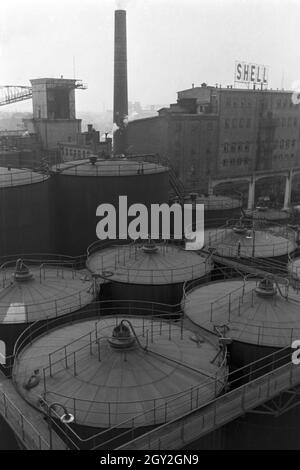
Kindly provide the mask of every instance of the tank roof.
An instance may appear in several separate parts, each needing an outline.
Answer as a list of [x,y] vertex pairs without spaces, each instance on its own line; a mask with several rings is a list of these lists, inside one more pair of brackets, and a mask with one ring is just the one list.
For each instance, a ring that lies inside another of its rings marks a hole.
[[[94,298],[93,282],[90,273],[86,270],[76,270],[68,268],[44,264],[38,266],[34,265],[27,265],[28,270],[16,268],[15,262],[6,266],[2,265],[0,272],[0,323],[26,323],[51,318],[75,311],[90,303]],[[22,262],[20,259],[17,264]]]
[[[253,218],[260,219],[268,221],[283,221],[289,219],[290,215],[288,212],[281,210],[269,208],[266,209],[268,210],[262,210],[256,209],[253,211],[251,211],[251,215]],[[249,213],[249,211],[246,212]]]
[[170,243],[157,243],[155,252],[151,252],[147,251],[147,242],[143,243],[134,243],[127,245],[122,245],[114,246],[97,251],[91,253],[87,260],[87,267],[92,273],[96,273],[116,282],[139,284],[165,284],[182,283],[188,280],[199,278],[210,272],[212,268],[212,264],[209,256],[196,252],[186,250],[181,246]]
[[[199,405],[213,398],[223,387],[227,369],[224,355],[220,354],[215,361],[219,346],[175,323],[156,319],[136,317],[121,317],[107,316],[97,321],[93,320],[70,324],[39,338],[21,352],[15,364],[14,375],[18,388],[25,398],[38,407],[38,397],[43,395],[47,402],[58,402],[74,412],[75,422],[82,425],[104,428],[122,423],[124,427],[130,427],[132,417],[141,414],[139,421],[141,426],[157,424],[165,420],[165,401],[172,399],[173,407],[169,408],[170,420],[190,410],[190,387],[199,387]],[[41,378],[45,375],[45,389],[43,380],[32,390],[25,390],[32,373],[38,369]],[[116,340],[116,336],[120,343],[120,337],[125,338],[126,347],[114,347],[111,343]],[[126,329],[115,328],[122,322],[126,323]],[[76,363],[76,374],[71,373]],[[128,329],[130,333],[130,345],[128,341]],[[156,407],[155,419],[152,409]],[[49,359],[51,363],[51,377],[50,375]],[[217,386],[213,380],[217,377]]]
[[37,183],[47,180],[49,177],[48,175],[35,172],[29,169],[20,169],[14,168],[8,169],[8,167],[0,167],[0,188],[12,187]]
[[259,287],[261,279],[249,279],[244,281],[240,278],[231,280],[219,281],[197,287],[187,292],[182,302],[185,315],[195,324],[214,333],[219,326],[219,331],[227,337],[240,342],[271,347],[284,347],[290,345],[292,340],[299,338],[300,332],[300,292],[283,284],[273,284],[273,290],[265,291]]
[[223,228],[219,229],[210,229],[209,232],[207,243],[210,247],[216,249],[217,254],[227,257],[253,257],[266,258],[286,255],[294,251],[297,245],[295,241],[295,237],[290,236],[287,238],[283,232],[282,227],[279,231],[273,230],[261,230],[257,229],[253,230],[247,230],[243,233],[237,231],[233,228]]
[[113,158],[109,159],[100,159],[96,157],[92,161],[93,155],[88,159],[72,161],[59,164],[54,167],[54,171],[58,173],[63,173],[64,175],[81,176],[93,177],[96,176],[106,177],[111,176],[127,176],[159,173],[168,171],[168,169],[159,164],[141,161],[137,161],[126,159],[117,159]]

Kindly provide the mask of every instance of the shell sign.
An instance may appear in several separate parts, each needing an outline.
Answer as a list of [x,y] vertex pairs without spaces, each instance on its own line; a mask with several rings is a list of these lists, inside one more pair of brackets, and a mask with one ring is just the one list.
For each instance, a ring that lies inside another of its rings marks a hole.
[[268,66],[245,62],[237,61],[235,63],[235,82],[244,83],[267,86],[268,82]]

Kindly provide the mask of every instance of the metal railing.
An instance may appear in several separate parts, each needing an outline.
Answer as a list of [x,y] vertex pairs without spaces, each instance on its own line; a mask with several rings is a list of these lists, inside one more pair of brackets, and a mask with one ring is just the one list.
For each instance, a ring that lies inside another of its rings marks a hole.
[[107,447],[120,450],[128,449],[132,450],[139,449],[178,449],[240,416],[253,409],[274,397],[300,383],[300,368],[295,367],[290,361],[291,355],[288,347],[245,367],[245,373],[243,377],[230,382],[232,390],[210,401],[172,421],[139,436],[136,432],[123,434],[122,438],[114,438],[94,448],[99,449]]
[[59,173],[63,173],[76,176],[94,176],[98,177],[113,176],[119,176],[142,175],[168,171],[167,169],[158,163],[152,163],[135,161],[131,162],[125,158],[122,160],[112,158],[108,160],[104,160],[98,159],[95,164],[91,164],[89,158],[67,162],[56,163],[51,169]]
[[9,425],[25,447],[30,450],[49,450],[49,444],[44,438],[39,431],[25,416],[17,407],[8,397],[3,391],[0,391],[0,412]]
[[[186,279],[193,279],[204,275],[212,270],[212,265],[209,253],[203,256],[199,255],[199,262],[191,265],[187,261],[187,265],[182,267],[146,269],[139,267],[135,267],[125,266],[129,260],[138,261],[143,245],[142,243],[132,243],[125,245],[110,245],[115,252],[110,251],[104,252],[105,248],[109,245],[104,246],[96,242],[88,248],[87,268],[92,272],[107,277],[114,276],[127,282],[150,283],[165,283],[182,282]],[[163,241],[157,244],[159,248],[161,256],[167,257],[172,253],[177,254],[179,249],[177,245],[167,241]],[[99,254],[94,267],[91,256],[97,252]],[[182,249],[182,253],[185,253],[186,257],[191,257],[196,255]]]
[[[21,258],[26,261],[33,272],[36,276],[37,280],[41,285],[47,278],[50,279],[66,279],[75,280],[80,278],[83,284],[88,284],[69,295],[64,295],[58,298],[23,304],[12,305],[11,302],[7,303],[3,303],[0,296],[0,319],[3,311],[6,323],[11,322],[7,313],[8,310],[13,311],[11,323],[16,323],[19,317],[21,322],[30,322],[35,321],[38,316],[39,321],[51,317],[57,317],[65,314],[73,310],[78,309],[85,305],[96,297],[98,289],[95,280],[92,279],[88,272],[75,269],[74,264],[71,260],[67,259],[64,262],[59,259],[39,264],[38,259],[30,259],[25,257]],[[2,294],[13,285],[12,283],[13,267],[15,267],[16,257],[11,261],[6,261],[0,267],[0,283],[2,287]],[[85,275],[85,279],[81,277]]]
[[[251,279],[252,275],[248,275],[241,279],[242,285],[223,295],[211,302],[201,303],[202,326],[207,329],[207,324],[210,324],[211,329],[215,331],[215,327],[226,325],[230,326],[230,333],[234,339],[236,329],[251,344],[283,347],[300,337],[300,327],[285,327],[282,325],[275,326],[264,322],[257,323],[253,321],[249,322],[245,319],[245,321],[240,321],[241,311],[247,304],[250,308],[254,308],[256,303],[256,289],[261,279]],[[293,296],[289,298],[289,291],[291,288],[287,279],[281,285],[274,279],[277,288],[280,295],[285,301],[288,300],[300,305],[300,296],[297,300],[294,295],[299,294],[299,290],[293,289]],[[192,284],[184,285],[184,293],[182,305],[184,310],[189,301],[189,295],[199,287]],[[276,295],[269,300],[275,307],[278,303]],[[255,286],[247,288],[247,281],[255,282]],[[206,284],[200,285],[204,289]]]
[[14,187],[31,184],[43,182],[50,177],[45,173],[39,173],[30,169],[18,169],[12,168],[14,169],[8,170],[3,174],[0,170],[0,188],[10,187]]

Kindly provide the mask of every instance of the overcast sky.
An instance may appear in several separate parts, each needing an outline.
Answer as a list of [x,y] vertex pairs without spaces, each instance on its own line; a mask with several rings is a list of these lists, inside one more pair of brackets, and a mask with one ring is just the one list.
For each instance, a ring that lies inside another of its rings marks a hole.
[[[117,4],[127,9],[129,100],[139,101],[143,104],[166,104],[176,101],[176,91],[204,82],[211,84],[220,83],[224,85],[233,83],[235,59],[270,65],[269,78],[270,87],[281,87],[282,80],[285,88],[291,88],[293,81],[300,79],[300,0],[119,0],[28,0],[9,0],[1,3],[0,28],[0,84],[29,84],[30,79],[44,76],[73,78],[73,57],[75,57],[76,78],[81,79],[89,85],[87,91],[76,91],[78,111],[99,111],[112,107],[113,85],[113,56],[114,10]],[[31,101],[0,109],[5,110],[31,110]]]

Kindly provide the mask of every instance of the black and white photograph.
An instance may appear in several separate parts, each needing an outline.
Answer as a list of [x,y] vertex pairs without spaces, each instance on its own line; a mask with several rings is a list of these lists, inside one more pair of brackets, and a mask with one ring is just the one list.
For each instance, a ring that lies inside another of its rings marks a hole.
[[300,0],[2,0],[0,14],[0,455],[20,451],[53,451],[50,456],[85,456],[85,466],[112,465],[129,468],[147,465],[203,465],[203,454],[218,451],[300,451]]

